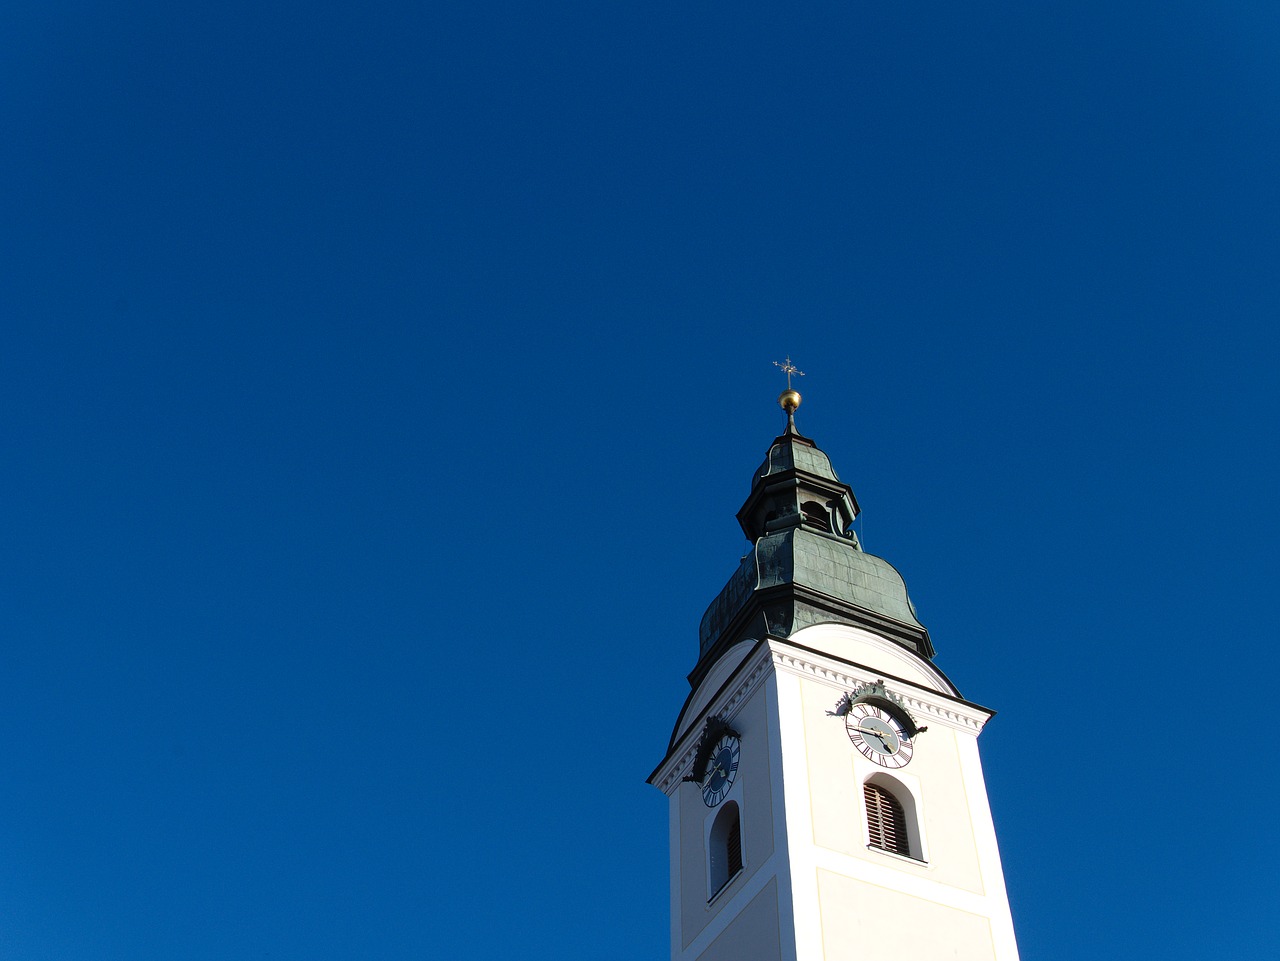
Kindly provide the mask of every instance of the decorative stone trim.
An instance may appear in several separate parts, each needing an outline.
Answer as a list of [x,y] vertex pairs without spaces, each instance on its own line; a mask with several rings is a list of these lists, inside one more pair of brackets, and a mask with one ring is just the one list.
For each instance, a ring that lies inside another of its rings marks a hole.
[[[685,729],[681,736],[682,740],[688,738],[691,732],[701,731],[701,719],[716,714],[726,723],[730,723],[744,704],[766,680],[772,666],[770,651],[767,645],[744,661],[737,670],[739,680],[710,701]],[[680,753],[672,755],[653,780],[654,784],[665,793],[670,793],[692,769],[698,746],[699,739],[695,737]]]
[[737,681],[711,700],[688,724],[680,737],[685,746],[671,756],[655,775],[652,783],[669,796],[692,769],[698,746],[697,732],[701,732],[703,719],[718,714],[726,723],[731,722],[747,699],[762,685],[772,669],[816,680],[842,693],[883,679],[886,686],[921,725],[935,723],[976,736],[991,716],[990,712],[907,681],[886,678],[884,672],[845,662],[793,647],[782,641],[771,639],[736,669]]
[[[992,714],[983,709],[954,700],[906,681],[884,680],[885,685],[917,720],[927,719],[976,736]],[[776,669],[822,682],[842,693],[884,679],[883,673],[797,650],[778,642],[770,641],[771,657]]]

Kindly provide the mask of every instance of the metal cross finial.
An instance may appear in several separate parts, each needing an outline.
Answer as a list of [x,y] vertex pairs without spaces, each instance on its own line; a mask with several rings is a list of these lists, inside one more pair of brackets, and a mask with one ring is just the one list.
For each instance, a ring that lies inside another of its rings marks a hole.
[[773,362],[775,366],[779,367],[782,371],[786,373],[788,382],[788,389],[792,388],[791,379],[793,374],[799,376],[804,376],[804,372],[799,370],[793,363],[789,355],[784,362]]

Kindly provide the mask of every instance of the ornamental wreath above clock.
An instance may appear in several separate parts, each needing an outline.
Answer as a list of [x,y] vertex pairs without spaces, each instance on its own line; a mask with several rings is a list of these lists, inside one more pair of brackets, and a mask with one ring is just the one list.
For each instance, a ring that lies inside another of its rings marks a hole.
[[696,751],[692,772],[682,780],[699,784],[704,802],[708,807],[715,807],[726,797],[736,780],[740,759],[741,741],[737,732],[729,728],[726,722],[718,717],[710,717],[707,721]]

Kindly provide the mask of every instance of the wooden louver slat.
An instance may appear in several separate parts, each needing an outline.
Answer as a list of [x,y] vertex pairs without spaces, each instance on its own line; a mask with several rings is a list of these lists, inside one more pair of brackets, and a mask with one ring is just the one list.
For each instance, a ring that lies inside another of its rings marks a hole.
[[731,878],[743,867],[740,822],[736,816],[730,826],[726,842],[727,876]]
[[872,846],[910,857],[910,850],[904,809],[899,801],[888,791],[878,785],[868,783],[863,785],[866,808],[869,842]]

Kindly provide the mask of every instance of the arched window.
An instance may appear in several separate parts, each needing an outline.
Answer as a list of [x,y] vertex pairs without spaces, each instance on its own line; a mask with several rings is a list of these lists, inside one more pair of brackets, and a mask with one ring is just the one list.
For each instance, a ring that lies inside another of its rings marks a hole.
[[743,869],[742,845],[739,809],[736,802],[730,801],[725,803],[715,819],[709,835],[709,890],[711,899]]
[[831,532],[831,523],[829,510],[820,503],[812,501],[802,504],[801,509],[806,523],[823,531]]
[[878,848],[908,857],[913,856],[908,829],[906,814],[902,803],[886,788],[876,783],[867,782],[863,785],[868,831],[869,845]]

